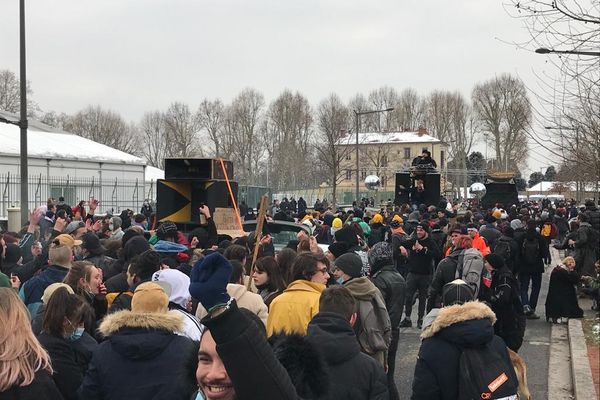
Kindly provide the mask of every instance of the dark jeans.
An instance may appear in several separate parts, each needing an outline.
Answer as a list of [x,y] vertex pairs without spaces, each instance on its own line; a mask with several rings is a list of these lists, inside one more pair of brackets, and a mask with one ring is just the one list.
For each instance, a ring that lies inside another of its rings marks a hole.
[[389,400],[398,400],[400,399],[394,379],[395,367],[395,362],[399,339],[399,328],[392,331],[390,346],[388,350],[388,357],[387,361],[388,365],[387,378],[389,393]]
[[428,293],[428,289],[432,280],[432,275],[424,275],[409,273],[407,277],[407,283],[405,307],[405,317],[410,319],[411,313],[412,312],[413,298],[416,292],[418,292],[418,298],[419,302],[418,311],[418,320],[422,320],[425,313],[426,302]]
[[[534,312],[537,305],[540,289],[541,287],[542,273],[532,273],[520,272],[518,276],[521,292],[521,299],[523,306],[528,305]],[[530,280],[531,282],[531,294],[528,296]]]

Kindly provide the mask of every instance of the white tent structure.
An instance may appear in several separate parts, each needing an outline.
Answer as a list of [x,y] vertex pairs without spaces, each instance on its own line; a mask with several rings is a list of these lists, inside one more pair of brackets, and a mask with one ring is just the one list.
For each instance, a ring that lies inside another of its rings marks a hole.
[[[44,203],[50,197],[56,198],[63,196],[68,203],[73,204],[93,196],[101,200],[101,211],[118,211],[125,208],[138,209],[144,199],[144,193],[146,160],[82,137],[53,128],[37,121],[29,120],[28,137],[29,209]],[[20,194],[20,128],[15,125],[0,122],[0,217],[6,217],[6,208],[19,206]],[[10,121],[18,121],[17,115],[0,111],[0,117]]]
[[531,187],[526,189],[527,194],[540,194],[557,193],[554,189],[556,184],[565,186],[569,188],[569,190],[574,190],[574,187],[572,188],[573,183],[568,183],[548,181],[542,181]]

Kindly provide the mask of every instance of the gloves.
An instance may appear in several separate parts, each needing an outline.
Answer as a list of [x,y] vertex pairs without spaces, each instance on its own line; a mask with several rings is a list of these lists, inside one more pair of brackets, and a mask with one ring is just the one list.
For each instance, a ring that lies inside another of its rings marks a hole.
[[226,288],[232,272],[232,267],[229,261],[217,251],[200,260],[193,266],[190,277],[190,284],[189,291],[192,296],[200,301],[204,308],[208,311],[216,305],[229,302],[230,297],[227,293]]

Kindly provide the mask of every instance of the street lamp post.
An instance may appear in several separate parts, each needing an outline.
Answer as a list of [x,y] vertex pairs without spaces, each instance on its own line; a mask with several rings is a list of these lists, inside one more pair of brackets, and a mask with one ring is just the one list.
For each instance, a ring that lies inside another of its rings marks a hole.
[[395,110],[391,106],[390,108],[378,110],[361,111],[353,110],[355,115],[356,146],[355,150],[356,162],[355,193],[356,199],[357,205],[360,199],[359,196],[359,166],[360,168],[359,161],[359,136],[360,116],[370,114],[380,113]]
[[534,51],[539,54],[548,54],[552,53],[557,54],[567,54],[578,55],[591,56],[600,57],[600,52],[588,51],[566,50],[559,50],[543,48],[539,48]]
[[24,225],[28,219],[28,162],[27,131],[28,127],[27,112],[27,99],[26,95],[27,89],[26,73],[25,20],[25,0],[20,0],[20,120],[19,124],[20,128],[20,175],[21,179],[20,202],[21,225]]

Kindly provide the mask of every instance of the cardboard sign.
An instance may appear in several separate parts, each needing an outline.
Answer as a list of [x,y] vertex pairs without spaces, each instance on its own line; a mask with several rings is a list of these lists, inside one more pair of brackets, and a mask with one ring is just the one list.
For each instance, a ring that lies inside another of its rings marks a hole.
[[237,218],[235,213],[235,209],[231,208],[216,208],[213,214],[213,220],[217,228],[217,232],[220,234],[226,234],[234,238],[246,235],[241,228],[238,223]]

